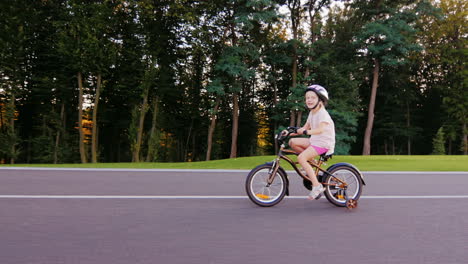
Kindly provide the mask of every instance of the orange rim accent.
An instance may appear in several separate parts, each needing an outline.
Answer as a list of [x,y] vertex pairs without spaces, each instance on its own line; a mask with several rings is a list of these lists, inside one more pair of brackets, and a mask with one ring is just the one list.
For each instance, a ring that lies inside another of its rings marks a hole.
[[261,199],[269,199],[270,197],[268,195],[260,194],[256,194],[257,197]]

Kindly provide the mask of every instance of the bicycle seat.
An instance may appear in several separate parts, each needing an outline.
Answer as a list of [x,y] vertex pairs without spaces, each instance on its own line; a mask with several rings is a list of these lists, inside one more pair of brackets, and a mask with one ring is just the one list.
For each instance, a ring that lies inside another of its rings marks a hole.
[[332,151],[331,153],[329,152],[325,153],[320,155],[320,160],[324,161],[325,162],[332,158],[332,157],[334,153]]

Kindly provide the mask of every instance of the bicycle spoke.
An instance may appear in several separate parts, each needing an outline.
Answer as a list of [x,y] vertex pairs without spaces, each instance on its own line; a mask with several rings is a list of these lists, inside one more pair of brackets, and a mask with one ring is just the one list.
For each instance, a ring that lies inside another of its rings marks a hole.
[[339,167],[331,171],[332,175],[326,178],[326,195],[329,200],[336,205],[341,206],[345,206],[346,202],[350,199],[356,199],[356,197],[360,196],[361,188],[359,180],[359,175],[347,167]]
[[268,185],[268,179],[270,178],[270,174],[268,169],[263,169],[258,171],[253,175],[251,183],[251,189],[256,199],[261,202],[272,202],[280,198],[283,192],[284,184],[282,178],[278,175],[275,176],[272,183]]

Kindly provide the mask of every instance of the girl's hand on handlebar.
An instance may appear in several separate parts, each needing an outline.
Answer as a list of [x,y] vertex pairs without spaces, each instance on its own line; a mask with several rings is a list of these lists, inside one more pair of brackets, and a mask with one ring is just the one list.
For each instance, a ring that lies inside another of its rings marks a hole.
[[295,135],[303,135],[303,133],[305,129],[301,128],[299,128],[296,133]]
[[293,127],[288,127],[287,129],[290,134],[288,135],[291,136],[295,136],[299,135],[298,130],[299,129],[301,128]]

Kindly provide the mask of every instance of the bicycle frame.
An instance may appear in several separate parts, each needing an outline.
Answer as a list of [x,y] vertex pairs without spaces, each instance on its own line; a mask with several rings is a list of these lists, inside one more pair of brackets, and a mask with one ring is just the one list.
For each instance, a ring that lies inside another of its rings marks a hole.
[[313,190],[312,180],[315,176],[319,182],[325,186],[324,195],[329,202],[339,207],[345,207],[348,209],[353,209],[357,207],[357,202],[362,192],[362,186],[365,185],[362,174],[354,165],[343,162],[336,163],[323,170],[322,165],[331,158],[332,154],[323,154],[308,161],[313,170],[308,176],[301,167],[299,162],[293,160],[289,155],[300,155],[291,149],[286,149],[285,145],[291,134],[297,136],[297,128],[290,127],[286,130],[283,130],[275,136],[275,140],[281,146],[274,160],[257,166],[251,170],[247,177],[245,185],[246,191],[250,200],[256,204],[263,207],[270,207],[275,205],[281,201],[286,195],[289,196],[289,178],[285,170],[280,164],[282,160],[290,164],[296,172],[303,180],[304,187],[309,190]]
[[[302,173],[296,165],[300,163],[294,161],[287,156],[288,154],[295,155],[299,154],[291,150],[285,148],[284,144],[282,144],[280,149],[276,158],[273,162],[272,171],[269,171],[270,175],[267,182],[269,186],[273,181],[280,166],[281,159],[287,161],[294,169],[301,178],[311,181],[307,176]],[[319,182],[320,180],[323,185],[333,186],[342,189],[346,190],[347,184],[342,180],[335,177],[329,173],[325,170],[320,167],[325,162],[321,156],[317,162],[313,161],[308,161],[315,171],[315,175],[319,176],[318,175],[319,171],[327,175],[331,175],[335,181],[342,184],[329,184],[321,181],[324,178],[318,178]]]

